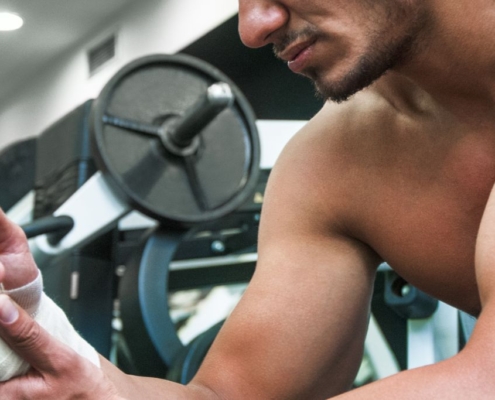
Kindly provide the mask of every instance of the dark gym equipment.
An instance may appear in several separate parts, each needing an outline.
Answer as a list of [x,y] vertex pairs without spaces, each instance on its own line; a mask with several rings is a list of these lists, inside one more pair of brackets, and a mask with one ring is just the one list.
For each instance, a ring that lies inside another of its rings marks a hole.
[[[187,346],[183,346],[177,335],[175,327],[168,313],[168,294],[175,290],[210,287],[219,285],[248,282],[254,272],[255,262],[236,262],[237,255],[256,253],[257,235],[262,202],[270,170],[261,170],[255,193],[236,212],[219,220],[201,225],[187,233],[161,232],[128,232],[122,244],[121,259],[120,263],[126,265],[126,272],[121,280],[119,293],[120,303],[120,313],[123,323],[123,331],[119,336],[123,351],[118,363],[126,372],[148,376],[165,377],[182,382],[195,374],[214,337],[215,327],[195,339]],[[195,264],[194,260],[207,261],[208,267],[203,263],[200,267],[191,265],[183,269],[170,269],[170,260]]]
[[[189,351],[181,342],[169,313],[168,301],[170,290],[197,288],[249,281],[254,271],[254,262],[245,265],[233,264],[222,266],[215,266],[215,254],[205,244],[211,244],[221,236],[215,235],[210,238],[196,237],[196,229],[188,232],[159,229],[144,235],[141,247],[134,251],[134,259],[126,262],[126,271],[121,280],[119,293],[120,303],[120,313],[123,323],[123,333],[133,365],[140,374],[149,376],[164,377],[169,370],[182,362],[181,355]],[[235,254],[239,251],[243,252],[242,246],[252,253],[251,246],[256,244],[256,236],[248,234],[240,233],[221,240],[225,243],[227,256]],[[170,272],[170,262],[182,259],[192,260],[188,250],[192,246],[197,247],[195,256],[204,260],[211,258],[211,266]],[[205,346],[194,346],[197,352]],[[242,243],[236,241],[236,237],[241,237]],[[203,358],[192,354],[188,357]],[[252,228],[246,228],[246,232],[252,232]],[[202,248],[203,256],[197,251]]]
[[373,291],[372,302],[371,306],[372,312],[378,323],[384,335],[394,354],[401,369],[403,370],[407,369],[408,358],[407,353],[408,321],[402,317],[387,304],[385,299],[386,281],[385,275],[390,271],[379,270],[376,276]]
[[[150,294],[143,295],[141,291],[149,289],[143,279],[153,279],[153,275],[141,272],[141,268],[148,270],[147,264],[151,262],[150,254],[160,249],[153,249],[153,245],[160,247],[160,240],[151,239],[152,232],[130,231],[124,232],[119,245],[118,264],[126,264],[126,272],[121,280],[119,293],[120,303],[120,315],[123,322],[123,330],[117,343],[119,350],[118,363],[126,372],[148,376],[165,377],[175,380],[183,376],[189,377],[195,373],[204,355],[205,349],[213,340],[211,333],[214,329],[209,330],[210,334],[201,335],[202,339],[194,340],[195,345],[182,346],[178,338],[174,325],[168,314],[168,293],[178,290],[183,290],[246,282],[250,280],[254,272],[255,262],[236,262],[236,255],[257,252],[257,235],[262,202],[270,170],[261,170],[259,180],[251,197],[232,214],[221,219],[201,225],[166,245],[171,248],[164,258],[159,260],[159,272],[166,275],[166,281],[158,280],[160,288],[155,290],[154,298],[158,298],[159,310],[151,314],[145,312],[151,320],[165,318],[165,323],[171,330],[158,332],[153,336],[159,338],[163,335],[168,338],[164,341],[173,345],[161,349],[165,360],[158,354],[149,331],[155,329],[155,323],[145,323],[142,310]],[[190,264],[187,268],[170,270],[168,260],[185,261]],[[208,265],[195,266],[195,260],[207,261]],[[163,328],[164,321],[156,323]],[[185,360],[189,360],[186,365],[180,366]],[[145,245],[150,251],[144,253]],[[184,372],[177,375],[178,371]]]
[[[36,138],[32,138],[14,143],[5,148],[0,151],[0,189],[0,205],[4,210],[8,210],[24,197],[34,187],[35,170]],[[8,191],[4,189],[8,187]]]
[[33,162],[35,161],[35,180],[34,184],[35,194],[35,204],[33,214],[34,219],[50,216],[78,190],[83,186],[96,171],[90,148],[90,114],[93,100],[88,100],[70,112],[46,129],[36,140],[36,152]]
[[254,115],[249,105],[235,85],[217,69],[189,56],[177,55],[172,56],[156,55],[140,59],[126,66],[111,79],[95,102],[93,113],[93,150],[98,166],[113,189],[134,208],[170,226],[182,228],[222,217],[238,208],[252,192],[257,181],[260,152]]
[[[168,303],[168,287],[169,267],[178,246],[184,238],[186,233],[182,231],[159,230],[152,233],[146,242],[138,268],[132,269],[128,267],[122,280],[120,293],[121,313],[125,331],[128,331],[128,343],[132,351],[134,345],[147,346],[148,350],[145,357],[149,357],[150,349],[146,342],[150,339],[165,366],[170,366],[183,347],[177,335],[174,324],[170,317]],[[141,351],[133,351],[133,357],[141,357]],[[161,371],[149,371],[153,377]],[[137,336],[132,330],[138,330]],[[135,343],[138,336],[140,343]],[[156,368],[150,366],[152,370]]]
[[[73,226],[72,218],[65,216],[54,217],[52,214],[83,186],[96,171],[90,148],[90,114],[93,100],[88,100],[51,125],[36,138],[32,160],[34,167],[34,181],[29,189],[34,189],[35,195],[33,215],[34,221],[23,227],[28,237],[33,237],[43,234],[48,234],[47,241],[54,246]],[[95,347],[101,354],[108,356],[111,344],[111,324],[113,304],[115,293],[115,268],[113,256],[115,246],[114,231],[90,240],[86,245],[70,249],[66,253],[46,264],[38,264],[43,271],[45,291],[66,313],[77,331]]]
[[[115,194],[115,208],[126,201],[121,216],[133,207],[183,234],[184,229],[224,217],[240,207],[254,191],[258,178],[260,151],[254,115],[249,105],[231,80],[215,68],[193,57],[180,55],[156,55],[139,59],[123,68],[110,80],[96,100],[89,100],[52,125],[36,139],[35,222],[24,228],[29,236],[51,233],[51,237],[35,239],[37,260],[44,272],[46,292],[65,310],[76,327],[87,339],[92,334],[103,338],[104,344],[95,347],[107,356],[110,343],[110,325],[115,289],[115,250],[119,236],[115,220],[106,222],[83,220],[87,230],[80,234],[78,220],[84,201],[71,206],[74,193],[79,192],[97,174],[112,189],[108,196]],[[61,220],[60,205],[67,217]],[[71,231],[71,217],[75,225]],[[93,325],[88,332],[82,332]],[[57,218],[50,217],[54,212]]]
[[438,300],[430,296],[411,285],[393,271],[387,271],[385,274],[385,289],[384,294],[386,304],[402,317],[406,319],[422,319],[431,317],[438,307]]
[[[124,67],[110,80],[96,100],[89,100],[52,125],[36,139],[35,221],[23,227],[29,237],[44,235],[35,239],[32,250],[44,273],[46,291],[64,309],[75,326],[104,356],[109,354],[113,301],[116,297],[115,282],[116,257],[120,233],[116,226],[117,219],[134,208],[159,221],[163,226],[148,239],[139,274],[139,297],[147,332],[159,354],[160,361],[168,366],[182,348],[171,322],[160,316],[163,311],[167,316],[167,266],[190,228],[219,221],[245,204],[258,185],[260,150],[254,115],[249,105],[232,81],[217,69],[193,57],[180,55],[155,55],[139,59]],[[88,203],[83,200],[94,195],[100,187],[110,200],[106,207],[116,210],[115,219],[93,221],[80,211]],[[255,245],[256,229],[243,229],[237,237],[222,238],[212,250],[216,255],[245,241]],[[160,243],[159,258],[152,258],[157,250],[149,250],[160,235],[167,235],[168,243]],[[100,186],[90,186],[90,182],[103,182]],[[249,278],[252,270],[242,273]]]
[[22,228],[28,239],[44,234],[49,234],[48,242],[54,244],[58,242],[61,237],[65,236],[74,226],[74,222],[71,217],[63,216],[54,217],[52,216],[37,219],[34,222],[23,225]]

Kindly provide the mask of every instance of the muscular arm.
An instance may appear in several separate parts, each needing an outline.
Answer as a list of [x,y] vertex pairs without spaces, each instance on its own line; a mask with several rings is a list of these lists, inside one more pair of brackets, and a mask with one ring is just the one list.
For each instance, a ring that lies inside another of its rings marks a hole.
[[405,400],[427,399],[493,399],[495,394],[495,382],[493,378],[493,373],[495,365],[495,189],[493,189],[483,216],[477,240],[475,267],[482,306],[482,310],[472,336],[464,349],[457,355],[440,363],[403,372],[391,377],[356,390],[338,397],[343,400],[374,399],[392,400],[398,397]]
[[[266,193],[259,239],[259,259],[255,275],[246,293],[213,346],[195,380],[220,388],[223,398],[269,398],[292,399],[329,397],[349,388],[361,361],[363,341],[366,330],[376,257],[365,245],[345,235],[343,223],[339,218],[339,210],[345,207],[346,198],[339,198],[339,180],[328,167],[330,154],[317,143],[319,134],[310,130],[289,144],[273,172]],[[334,179],[336,184],[328,185]]]
[[[223,328],[194,380],[187,388],[161,381],[132,378],[135,387],[153,387],[157,398],[166,393],[176,393],[177,398],[197,398],[252,399],[279,399],[328,398],[350,388],[360,363],[368,319],[370,298],[377,258],[367,246],[345,234],[345,223],[340,219],[341,211],[347,206],[346,197],[340,196],[341,176],[333,176],[331,157],[336,157],[319,144],[320,134],[318,125],[310,128],[288,145],[272,173],[265,200],[259,239],[259,258],[255,275],[240,303]],[[120,379],[119,372],[112,372],[109,366],[115,381]]]

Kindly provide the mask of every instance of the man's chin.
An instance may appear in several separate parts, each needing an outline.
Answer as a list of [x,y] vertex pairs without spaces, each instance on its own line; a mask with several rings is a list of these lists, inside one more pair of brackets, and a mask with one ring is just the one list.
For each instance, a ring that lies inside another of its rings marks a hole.
[[356,79],[355,75],[351,80],[349,75],[344,77],[339,80],[332,80],[315,70],[307,70],[304,74],[307,78],[311,80],[315,89],[315,96],[320,99],[327,101],[329,100],[337,103],[341,103],[347,101],[352,96],[367,86],[368,85],[362,85],[368,83],[368,79]]
[[346,101],[355,94],[365,87],[357,87],[351,88],[336,84],[330,84],[327,82],[321,82],[318,80],[313,80],[315,91],[316,97],[321,99],[325,101],[332,101],[337,103],[341,103]]
[[352,70],[338,80],[330,79],[319,74],[312,72],[312,74],[308,74],[314,85],[317,97],[326,101],[329,100],[337,103],[341,103],[349,100],[352,96],[373,84],[377,80],[383,76],[389,69],[388,64],[381,68],[365,68],[360,65],[353,70]]

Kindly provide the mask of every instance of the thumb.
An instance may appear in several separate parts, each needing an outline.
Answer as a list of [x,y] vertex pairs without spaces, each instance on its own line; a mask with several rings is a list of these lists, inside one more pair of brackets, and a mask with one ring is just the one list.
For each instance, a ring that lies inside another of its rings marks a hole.
[[71,350],[66,347],[47,332],[21,308],[11,300],[9,296],[4,294],[0,294],[0,336],[12,349],[16,353],[40,373],[52,373],[56,370],[54,361],[66,352]]

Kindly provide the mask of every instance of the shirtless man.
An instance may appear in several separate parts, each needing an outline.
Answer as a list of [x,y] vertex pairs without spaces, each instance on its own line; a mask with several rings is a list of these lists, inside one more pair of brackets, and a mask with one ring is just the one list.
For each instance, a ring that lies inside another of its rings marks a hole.
[[[310,76],[323,96],[332,99],[288,145],[275,166],[267,190],[260,230],[258,267],[247,292],[218,337],[197,376],[187,387],[160,380],[127,376],[105,361],[99,370],[44,332],[21,310],[14,308],[5,295],[0,298],[0,334],[35,368],[31,374],[0,385],[1,399],[228,399],[322,399],[340,395],[339,399],[491,399],[495,397],[495,194],[489,199],[495,176],[495,2],[491,0],[240,0],[240,35],[245,44],[253,48],[273,44],[276,53],[295,72]],[[375,271],[382,259],[390,263],[401,276],[424,291],[479,318],[474,334],[465,349],[448,361],[400,373],[346,394],[360,363]],[[0,217],[4,253],[20,254],[20,261],[28,259],[22,234]],[[4,257],[0,276],[20,276]],[[347,102],[337,103],[356,93]]]

